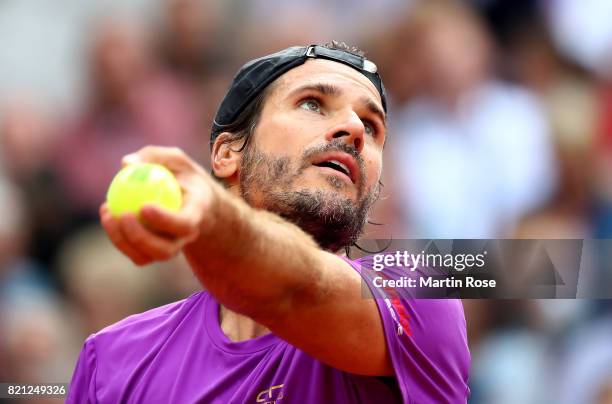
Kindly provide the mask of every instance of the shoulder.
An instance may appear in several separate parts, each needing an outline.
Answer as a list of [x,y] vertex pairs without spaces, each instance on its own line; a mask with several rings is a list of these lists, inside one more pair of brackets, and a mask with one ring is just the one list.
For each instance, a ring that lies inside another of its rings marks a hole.
[[[421,299],[413,297],[409,289],[376,287],[369,277],[367,269],[372,268],[372,257],[365,257],[358,260],[345,260],[360,273],[377,304],[383,325],[387,346],[403,397],[419,403],[440,402],[465,402],[469,390],[468,386],[469,370],[471,361],[467,338],[466,324],[462,302],[456,299]],[[385,277],[389,279],[399,279],[408,272],[391,267],[385,269]]]
[[[206,292],[198,292],[183,300],[162,306],[127,318],[105,328],[86,339],[71,380],[67,403],[83,402],[84,398],[88,396],[89,402],[98,402],[101,396],[111,402],[118,402],[121,390],[116,387],[126,385],[126,380],[138,373],[138,369],[145,367],[157,356],[171,338],[189,337],[198,330],[198,325],[204,321],[190,321],[190,316],[203,316],[203,309],[209,299]],[[174,344],[177,350],[184,349],[180,344]]]
[[202,310],[209,296],[207,292],[202,291],[193,294],[185,299],[130,316],[95,333],[88,338],[88,343],[95,343],[96,351],[107,349],[125,347],[132,345],[139,346],[146,342],[152,342],[175,330],[189,317],[193,316],[202,315]]
[[[464,331],[466,327],[465,316],[461,300],[449,298],[428,299],[415,292],[418,288],[407,286],[402,283],[388,284],[380,286],[373,279],[377,277],[390,281],[401,281],[408,278],[415,280],[426,275],[432,275],[425,267],[418,267],[412,271],[405,268],[386,264],[384,257],[391,254],[383,253],[375,256],[366,256],[356,260],[345,259],[361,276],[365,285],[367,285],[373,297],[378,301],[393,301],[393,306],[397,306],[400,301],[407,311],[412,312],[415,322],[419,317],[423,321],[432,321],[440,326],[435,329],[442,330],[449,327],[453,333],[459,330]],[[449,325],[443,328],[442,325]],[[465,332],[461,332],[463,337]]]

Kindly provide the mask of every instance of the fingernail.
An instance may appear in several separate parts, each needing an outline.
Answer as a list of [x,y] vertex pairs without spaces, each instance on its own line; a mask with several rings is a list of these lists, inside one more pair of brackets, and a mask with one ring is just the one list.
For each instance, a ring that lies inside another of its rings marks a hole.
[[129,154],[125,156],[124,156],[122,160],[122,164],[125,165],[133,164],[138,162],[139,160],[138,156],[135,154]]

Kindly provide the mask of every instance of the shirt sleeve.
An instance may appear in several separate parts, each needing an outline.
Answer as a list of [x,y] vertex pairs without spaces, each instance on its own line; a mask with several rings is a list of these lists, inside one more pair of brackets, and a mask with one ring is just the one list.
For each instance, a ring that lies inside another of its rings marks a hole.
[[70,384],[66,401],[67,404],[97,403],[95,384],[95,379],[97,367],[97,361],[94,342],[94,337],[92,334],[86,341],[80,353]]
[[[405,403],[425,404],[432,403],[466,403],[470,392],[468,384],[470,361],[465,318],[461,301],[456,299],[417,299],[411,296],[409,289],[395,288],[391,290],[376,287],[373,282],[372,271],[367,270],[367,260],[348,261],[360,274],[376,301],[383,325],[386,341],[399,387]],[[406,275],[405,271],[386,268],[384,272],[386,279],[398,279]]]

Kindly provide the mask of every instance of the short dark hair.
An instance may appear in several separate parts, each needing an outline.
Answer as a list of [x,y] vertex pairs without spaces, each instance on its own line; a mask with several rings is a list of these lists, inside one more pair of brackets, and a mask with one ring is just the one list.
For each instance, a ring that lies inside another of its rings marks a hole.
[[355,46],[348,45],[344,42],[341,42],[333,40],[321,46],[327,47],[325,48],[332,49],[341,50],[352,54],[361,57],[365,57],[365,52],[357,47]]
[[[222,132],[230,133],[231,135],[222,139],[222,143],[233,143],[241,140],[245,140],[237,151],[242,151],[246,148],[252,134],[255,130],[259,122],[265,101],[272,87],[268,86],[255,97],[238,116],[234,122],[215,132],[213,132],[211,138],[215,138]],[[214,143],[215,142],[211,142],[211,150]]]

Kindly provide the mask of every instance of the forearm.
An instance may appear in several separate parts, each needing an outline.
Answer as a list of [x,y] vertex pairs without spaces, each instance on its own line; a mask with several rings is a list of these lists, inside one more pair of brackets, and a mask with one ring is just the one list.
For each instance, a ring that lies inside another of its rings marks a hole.
[[139,265],[169,259],[182,250],[189,261],[196,276],[220,303],[231,310],[247,316],[266,327],[289,343],[329,365],[350,372],[374,375],[391,374],[378,308],[372,299],[363,299],[361,277],[337,256],[321,250],[311,237],[296,226],[268,212],[255,210],[222,187],[178,149],[147,147],[125,159],[163,164],[174,172],[183,190],[183,206],[179,212],[171,212],[152,205],[144,205],[138,216],[127,214],[115,218],[103,204],[100,209],[101,222],[114,245]]
[[223,304],[231,309],[254,318],[272,316],[285,305],[290,303],[293,296],[298,293],[306,296],[320,284],[323,272],[320,263],[322,253],[312,238],[296,226],[269,212],[253,209],[243,201],[219,187],[215,192],[210,212],[203,225],[199,238],[185,247],[184,252],[196,275],[203,285]]

